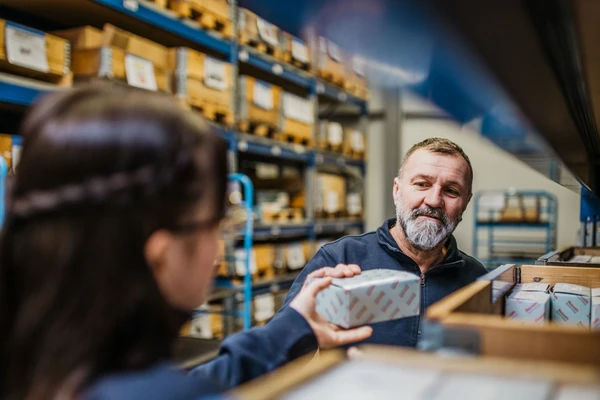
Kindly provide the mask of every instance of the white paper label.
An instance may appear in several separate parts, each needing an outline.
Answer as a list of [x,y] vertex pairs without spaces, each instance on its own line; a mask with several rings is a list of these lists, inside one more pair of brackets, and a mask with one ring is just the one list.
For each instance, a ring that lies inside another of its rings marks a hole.
[[259,295],[255,296],[254,301],[254,318],[258,321],[263,321],[267,320],[275,315],[275,302],[273,294],[267,293],[268,294]]
[[302,243],[296,243],[294,244],[289,244],[287,251],[287,264],[289,269],[294,270],[300,269],[304,267],[306,263],[306,260],[304,251],[304,247]]
[[279,166],[275,164],[257,163],[255,167],[256,169],[256,176],[260,179],[275,179],[279,177]]
[[329,191],[326,193],[325,204],[325,211],[328,212],[333,213],[339,211],[339,197],[337,192],[333,191]]
[[271,85],[265,83],[260,81],[255,81],[253,89],[253,101],[255,105],[263,109],[268,110],[273,110],[274,106],[273,95],[273,90]]
[[290,197],[288,193],[284,192],[279,192],[277,196],[277,203],[279,204],[281,208],[288,208],[290,204]]
[[366,73],[366,64],[364,60],[358,57],[354,57],[353,60],[353,67],[354,71],[357,75],[361,77],[365,77]]
[[339,63],[343,61],[342,51],[341,51],[340,47],[330,41],[328,41],[328,46],[329,54],[330,58]]
[[18,145],[13,144],[11,154],[12,159],[11,164],[12,162],[12,169],[13,173],[17,173],[17,168],[19,163],[22,151],[22,147],[19,143]]
[[[236,249],[234,253],[235,260],[235,268],[237,276],[246,276],[246,266],[245,261],[246,253],[244,249]],[[257,271],[256,254],[253,248],[250,254],[250,273],[254,275]]]
[[49,72],[49,68],[47,56],[45,35],[22,29],[7,23],[5,29],[6,56],[9,63],[19,66],[42,72]]
[[289,93],[284,93],[283,98],[283,111],[286,118],[296,120],[308,124],[314,124],[314,107],[312,101]]
[[207,87],[215,89],[221,91],[225,91],[228,87],[227,77],[226,72],[226,63],[222,61],[206,56],[204,59],[204,82]]
[[274,46],[279,46],[279,41],[277,35],[277,30],[276,26],[267,22],[261,18],[257,16],[257,26],[259,34],[262,40]]
[[361,131],[357,131],[356,130],[352,132],[351,142],[351,146],[354,151],[360,152],[364,150],[364,136]]
[[362,199],[360,194],[358,193],[351,193],[347,195],[347,210],[350,215],[360,215],[362,212]]
[[331,122],[328,124],[327,135],[327,140],[329,144],[336,146],[342,144],[343,140],[343,129],[341,123]]
[[305,45],[301,42],[295,39],[292,39],[292,57],[297,60],[303,63],[308,63],[309,59],[308,58],[308,49],[306,45]]
[[190,336],[203,339],[212,339],[213,335],[211,319],[211,314],[204,314],[196,317],[191,321],[190,328]]
[[123,5],[125,8],[130,10],[134,12],[137,12],[139,7],[139,4],[137,0],[123,0]]
[[127,82],[131,86],[153,91],[157,91],[157,85],[153,64],[151,61],[129,54],[125,55],[125,66]]

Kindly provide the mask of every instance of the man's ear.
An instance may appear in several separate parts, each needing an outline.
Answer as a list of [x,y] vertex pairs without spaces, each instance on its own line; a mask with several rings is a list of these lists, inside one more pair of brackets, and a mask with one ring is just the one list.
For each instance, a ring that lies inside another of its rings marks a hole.
[[148,264],[152,270],[156,278],[163,273],[167,265],[167,261],[169,250],[172,245],[174,239],[172,233],[166,230],[159,230],[152,233],[146,242],[144,248],[144,255]]
[[467,207],[469,204],[471,200],[473,195],[472,193],[473,192],[469,193],[467,201],[463,210],[463,214],[466,211]]
[[394,179],[393,192],[393,196],[394,204],[396,204],[397,203],[399,199],[400,189],[400,179],[401,178],[397,177],[395,178]]

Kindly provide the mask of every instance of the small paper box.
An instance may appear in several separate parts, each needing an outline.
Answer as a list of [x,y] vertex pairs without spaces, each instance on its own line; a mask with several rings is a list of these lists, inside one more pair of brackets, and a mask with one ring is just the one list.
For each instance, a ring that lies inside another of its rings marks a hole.
[[593,330],[600,330],[600,288],[593,288],[591,291],[592,296],[591,303],[591,319],[590,328]]
[[505,309],[505,316],[510,319],[515,319],[532,322],[538,324],[542,324],[550,318],[550,296],[546,293],[542,292],[514,291],[506,298]]
[[516,284],[513,290],[515,292],[543,292],[548,293],[550,289],[550,285],[545,283],[526,283],[522,284]]
[[558,283],[554,285],[551,298],[552,300],[552,317],[553,321],[559,324],[572,325],[578,326],[584,329],[589,329],[590,325],[591,309],[591,292],[590,288],[577,285],[562,283]]
[[401,271],[382,269],[364,271],[359,275],[348,278],[334,278],[331,285],[319,293],[317,297],[317,311],[329,322],[344,328],[348,328],[385,321],[419,315],[421,298],[420,279],[416,275]]

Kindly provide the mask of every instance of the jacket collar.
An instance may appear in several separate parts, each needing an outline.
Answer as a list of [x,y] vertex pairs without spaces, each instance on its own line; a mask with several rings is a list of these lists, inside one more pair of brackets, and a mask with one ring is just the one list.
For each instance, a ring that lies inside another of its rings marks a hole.
[[[376,231],[378,243],[387,251],[394,255],[402,261],[409,262],[418,270],[418,267],[415,261],[405,254],[399,247],[390,230],[397,222],[396,218],[389,218]],[[455,237],[451,234],[446,246],[446,254],[441,263],[434,267],[435,268],[450,266],[460,266],[464,265],[464,260],[460,251],[459,251]]]

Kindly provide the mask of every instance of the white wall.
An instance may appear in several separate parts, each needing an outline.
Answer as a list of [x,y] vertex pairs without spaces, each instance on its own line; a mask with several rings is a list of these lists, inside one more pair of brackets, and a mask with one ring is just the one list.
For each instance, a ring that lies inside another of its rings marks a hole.
[[[558,202],[558,225],[557,248],[575,245],[579,226],[579,218],[580,196],[552,181],[523,163],[508,153],[500,149],[473,130],[467,127],[462,127],[450,120],[440,119],[407,119],[403,125],[400,151],[402,155],[414,144],[428,137],[442,137],[452,140],[462,147],[471,160],[474,171],[474,181],[473,192],[484,190],[504,190],[512,188],[524,190],[544,190],[556,195]],[[455,233],[460,248],[469,254],[473,253],[474,214],[472,205],[470,205]]]

